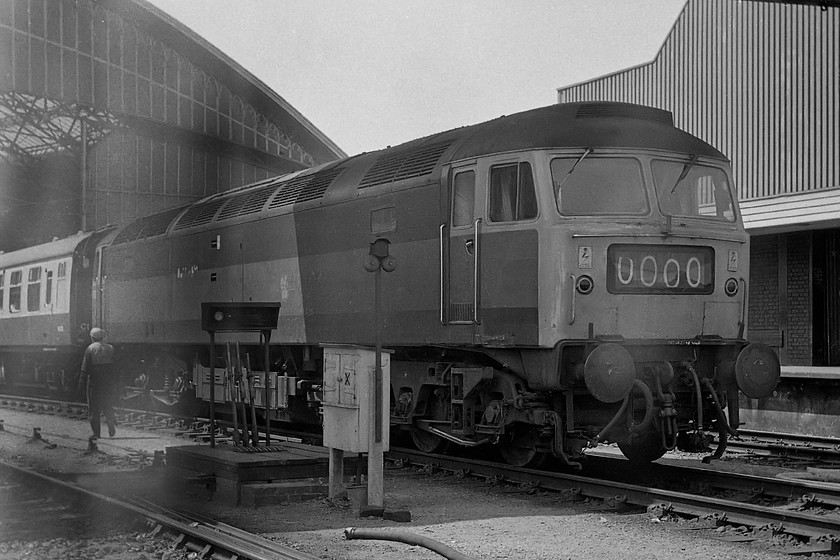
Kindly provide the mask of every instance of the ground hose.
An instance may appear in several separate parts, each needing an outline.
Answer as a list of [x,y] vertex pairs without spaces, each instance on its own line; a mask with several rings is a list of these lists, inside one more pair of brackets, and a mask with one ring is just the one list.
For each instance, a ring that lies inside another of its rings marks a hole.
[[382,540],[393,541],[416,546],[421,546],[437,553],[450,560],[474,560],[473,558],[453,549],[450,547],[432,539],[405,531],[399,530],[389,530],[365,528],[358,528],[350,527],[345,529],[344,535],[347,540]]

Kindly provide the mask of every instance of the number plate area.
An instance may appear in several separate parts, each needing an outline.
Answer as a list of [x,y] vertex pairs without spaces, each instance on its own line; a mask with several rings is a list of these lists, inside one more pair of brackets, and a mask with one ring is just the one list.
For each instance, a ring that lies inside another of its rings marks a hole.
[[658,245],[617,244],[609,246],[607,257],[607,288],[610,293],[617,294],[711,294],[714,290],[714,251],[711,247]]

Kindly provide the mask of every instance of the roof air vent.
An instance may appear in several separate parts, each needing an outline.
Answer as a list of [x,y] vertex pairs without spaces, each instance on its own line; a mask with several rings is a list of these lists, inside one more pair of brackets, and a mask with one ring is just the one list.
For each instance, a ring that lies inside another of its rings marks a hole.
[[670,126],[673,126],[673,116],[671,112],[657,108],[639,105],[622,103],[585,103],[580,106],[576,114],[576,118],[628,118],[651,121]]

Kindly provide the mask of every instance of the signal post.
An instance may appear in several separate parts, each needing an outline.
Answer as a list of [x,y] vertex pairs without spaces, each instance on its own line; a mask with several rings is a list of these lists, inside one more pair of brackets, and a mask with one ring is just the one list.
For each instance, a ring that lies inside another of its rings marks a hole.
[[370,244],[370,251],[364,262],[364,268],[375,275],[374,330],[375,346],[372,353],[369,348],[343,345],[324,345],[324,386],[323,393],[324,419],[324,445],[330,449],[329,496],[334,499],[345,494],[343,466],[344,451],[367,452],[368,462],[367,502],[369,506],[384,506],[384,452],[389,448],[389,410],[390,392],[384,389],[390,386],[390,352],[386,352],[384,363],[380,335],[381,295],[381,271],[392,272],[396,267],[396,259],[389,254],[389,240],[380,238]]

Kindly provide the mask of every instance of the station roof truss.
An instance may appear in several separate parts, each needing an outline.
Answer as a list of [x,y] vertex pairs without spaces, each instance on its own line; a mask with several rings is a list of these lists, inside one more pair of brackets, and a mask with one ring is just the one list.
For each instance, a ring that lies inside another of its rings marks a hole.
[[[62,103],[42,97],[37,97],[17,92],[2,92],[0,96],[0,157],[14,163],[29,163],[45,155],[66,150],[77,150],[81,148],[83,134],[86,136],[88,145],[95,143],[113,130],[125,125],[113,115],[105,111],[84,106],[77,103]],[[87,125],[84,134],[82,122]]]

